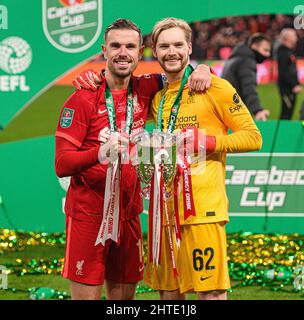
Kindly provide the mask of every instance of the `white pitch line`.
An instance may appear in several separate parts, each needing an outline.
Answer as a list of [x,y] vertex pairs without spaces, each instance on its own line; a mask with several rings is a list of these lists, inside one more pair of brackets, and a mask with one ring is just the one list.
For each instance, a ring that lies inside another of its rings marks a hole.
[[[269,217],[304,217],[304,213],[270,213],[266,214],[265,212],[261,212],[253,213],[244,212],[242,213],[229,213],[229,216],[234,217],[265,217],[266,215]],[[148,211],[144,209],[143,213],[148,215]]]
[[250,213],[247,212],[243,213],[229,213],[229,216],[234,217],[266,217],[264,216],[273,217],[304,217],[304,213],[268,213],[266,214],[265,212],[259,213]]

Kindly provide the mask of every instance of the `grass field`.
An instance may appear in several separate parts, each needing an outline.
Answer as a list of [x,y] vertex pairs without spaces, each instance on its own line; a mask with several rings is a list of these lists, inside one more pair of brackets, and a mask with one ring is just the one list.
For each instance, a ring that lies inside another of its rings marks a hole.
[[[73,86],[54,86],[47,91],[38,98],[11,122],[0,135],[0,143],[2,143],[35,137],[53,135],[55,131],[60,110],[64,102],[73,91]],[[261,98],[262,104],[265,108],[271,110],[270,119],[278,119],[280,108],[279,96],[277,88],[273,83],[268,85],[262,85],[258,87],[258,91]],[[300,93],[298,97],[295,111],[293,115],[293,120],[299,120],[299,112],[302,101],[304,101],[304,93]]]
[[[249,287],[243,287],[232,289],[232,291],[228,293],[229,300],[304,300],[304,293],[299,293],[279,291],[276,292],[267,287],[255,286],[251,286]],[[60,276],[62,275],[32,275],[18,276],[13,274],[8,276],[8,287],[11,288],[23,289],[25,290],[34,287],[48,287],[56,290],[69,292],[69,286],[68,281]],[[43,258],[44,259],[57,257],[61,259],[64,255],[64,247],[34,246],[36,247],[27,247],[24,251],[18,252],[8,252],[0,256],[1,264],[5,264],[14,263],[17,258],[22,259]],[[0,300],[29,300],[29,292],[13,292],[9,290],[0,290]],[[158,300],[158,292],[148,292],[146,293],[141,293],[136,295],[136,299],[141,300]],[[187,299],[196,300],[196,295],[194,294],[188,294]],[[286,291],[290,291],[291,287],[286,287]],[[238,283],[236,282],[232,282],[232,286]],[[144,285],[142,282],[140,285]]]

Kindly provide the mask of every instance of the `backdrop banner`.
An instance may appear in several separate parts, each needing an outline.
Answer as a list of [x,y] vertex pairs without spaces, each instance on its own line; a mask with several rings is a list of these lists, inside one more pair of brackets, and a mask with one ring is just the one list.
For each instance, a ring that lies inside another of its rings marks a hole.
[[230,1],[228,5],[226,0],[209,1],[193,0],[167,0],[165,7],[162,0],[154,0],[152,10],[150,2],[139,2],[135,0],[122,1],[118,0],[44,0],[38,1],[2,0],[0,4],[0,92],[1,96],[0,119],[0,128],[5,126],[34,99],[48,88],[61,76],[81,63],[99,53],[105,27],[118,18],[124,17],[132,20],[142,28],[143,34],[150,33],[155,22],[165,17],[172,16],[183,18],[189,22],[207,20],[223,17],[253,14],[272,13],[293,14],[296,6],[300,4],[298,0],[262,0],[248,1],[238,0]]
[[[304,128],[300,122],[280,121],[270,121],[257,123],[263,135],[263,147],[260,152],[228,155],[226,180],[228,197],[230,201],[229,213],[230,221],[227,226],[227,232],[239,231],[299,233],[304,234]],[[11,143],[0,144],[0,157],[1,161],[0,174],[0,228],[10,228],[31,231],[37,230],[51,232],[64,230],[65,218],[63,208],[66,192],[69,182],[68,178],[60,179],[56,177],[54,169],[54,137],[50,136]],[[147,215],[142,213],[143,230],[147,231]],[[148,202],[145,202],[145,213],[148,208]],[[153,129],[150,124],[148,130]]]

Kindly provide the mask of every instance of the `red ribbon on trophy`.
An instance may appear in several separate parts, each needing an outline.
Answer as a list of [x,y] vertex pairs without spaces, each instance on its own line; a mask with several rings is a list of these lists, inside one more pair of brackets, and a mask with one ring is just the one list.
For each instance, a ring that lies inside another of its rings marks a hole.
[[[186,158],[179,155],[178,156],[178,161],[177,159],[178,167],[178,172],[175,178],[178,180],[181,175],[183,178],[183,188],[182,190],[183,194],[184,216],[184,220],[185,220],[191,216],[196,216],[196,214],[193,196],[192,183],[191,175],[190,170],[190,166]],[[178,211],[178,185],[176,182],[174,188],[175,203],[176,203],[175,207],[175,211],[179,212]]]

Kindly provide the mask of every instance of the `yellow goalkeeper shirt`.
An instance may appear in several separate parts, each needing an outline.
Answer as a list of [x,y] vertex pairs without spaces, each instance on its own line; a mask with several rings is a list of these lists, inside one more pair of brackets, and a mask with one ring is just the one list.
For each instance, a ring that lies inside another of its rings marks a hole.
[[[190,126],[194,126],[206,130],[206,135],[212,135],[216,137],[216,149],[214,153],[207,156],[204,165],[204,170],[195,170],[195,165],[191,165],[191,173],[193,196],[196,214],[195,216],[190,216],[184,221],[183,198],[181,189],[178,196],[180,224],[182,225],[186,224],[209,223],[229,220],[228,213],[228,201],[226,193],[225,180],[225,174],[226,152],[234,153],[251,151],[260,149],[262,144],[262,138],[260,133],[247,108],[235,90],[229,82],[216,76],[212,75],[211,86],[208,90],[203,93],[190,94],[187,85],[183,89],[181,102],[175,127],[175,131]],[[151,113],[154,121],[156,124],[158,108],[162,97],[165,94],[162,117],[164,131],[167,130],[171,108],[176,97],[181,81],[177,81],[167,85],[164,89],[158,92],[154,97],[151,108]],[[170,212],[172,213],[172,201],[169,205]],[[170,223],[173,223],[173,214],[171,214]],[[232,133],[228,134],[228,129],[232,129]],[[182,177],[180,177],[180,185],[181,183]]]

